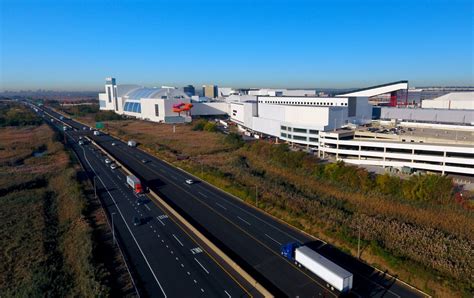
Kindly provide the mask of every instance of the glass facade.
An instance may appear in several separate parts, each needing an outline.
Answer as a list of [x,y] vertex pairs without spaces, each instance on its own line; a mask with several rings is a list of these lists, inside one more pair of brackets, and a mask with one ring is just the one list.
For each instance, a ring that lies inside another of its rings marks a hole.
[[124,111],[129,112],[137,113],[141,113],[141,104],[137,102],[126,102],[124,106]]

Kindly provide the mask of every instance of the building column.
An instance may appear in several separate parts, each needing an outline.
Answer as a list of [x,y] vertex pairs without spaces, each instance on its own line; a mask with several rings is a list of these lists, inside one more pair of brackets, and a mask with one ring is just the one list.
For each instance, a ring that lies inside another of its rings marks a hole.
[[413,165],[414,162],[415,150],[413,147],[412,152],[412,156],[411,161]]
[[442,175],[446,174],[445,173],[445,168],[446,162],[447,152],[445,151],[443,152],[443,156],[442,171]]
[[338,160],[339,150],[339,134],[337,137],[336,152],[336,160]]
[[360,161],[361,159],[361,145],[359,145],[359,155],[358,156]]
[[386,147],[384,147],[383,158],[383,168],[387,167],[386,166],[385,164],[386,158]]

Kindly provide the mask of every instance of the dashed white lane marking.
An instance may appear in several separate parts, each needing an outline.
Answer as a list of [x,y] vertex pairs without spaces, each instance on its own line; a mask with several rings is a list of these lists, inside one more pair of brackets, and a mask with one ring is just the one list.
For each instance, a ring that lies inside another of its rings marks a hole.
[[237,216],[239,219],[249,225],[251,225],[249,222],[243,219],[239,216]]
[[122,180],[118,174],[117,177],[119,180]]
[[207,197],[207,195],[205,195],[205,194],[201,192],[197,192],[204,197],[208,198]]
[[227,210],[227,208],[219,203],[216,202],[216,206],[217,205],[222,208],[222,209]]
[[267,234],[264,235],[278,244],[281,245],[283,244],[279,242]]
[[208,275],[209,273],[209,272],[195,257],[194,259],[201,267]]
[[151,210],[146,204],[145,206],[150,212]]
[[227,295],[229,298],[232,297],[225,289],[224,291]]
[[164,226],[165,226],[164,222],[162,222],[157,216],[157,220]]
[[172,234],[172,235],[178,242],[181,246],[184,246],[182,242],[174,235],[176,234]]
[[204,290],[205,289],[201,288],[201,291],[204,292]]

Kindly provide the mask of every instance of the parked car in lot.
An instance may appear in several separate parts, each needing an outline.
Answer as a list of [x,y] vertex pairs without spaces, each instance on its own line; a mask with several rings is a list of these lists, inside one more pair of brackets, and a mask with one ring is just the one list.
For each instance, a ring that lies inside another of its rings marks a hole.
[[133,216],[133,222],[134,226],[137,226],[141,224],[141,220],[140,218],[135,216],[134,218]]
[[113,170],[117,168],[118,166],[114,163],[113,162],[110,166],[111,169]]
[[107,164],[113,163],[112,162],[110,159],[106,158],[105,161],[106,165]]
[[186,178],[185,183],[189,185],[194,184],[194,181],[191,179],[187,179]]

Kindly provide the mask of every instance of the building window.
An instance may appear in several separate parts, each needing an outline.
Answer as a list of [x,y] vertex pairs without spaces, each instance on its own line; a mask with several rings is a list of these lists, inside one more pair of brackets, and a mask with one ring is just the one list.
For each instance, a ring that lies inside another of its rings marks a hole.
[[158,117],[159,117],[159,105],[157,104],[155,104],[155,116]]
[[99,104],[101,108],[107,107],[106,106],[106,102],[103,100],[99,100]]
[[287,138],[291,139],[293,137],[291,136],[293,135],[289,134],[288,133]]
[[286,139],[287,135],[286,133],[285,133],[281,133],[281,137],[285,137]]
[[112,88],[108,87],[107,88],[108,102],[111,103],[111,89]]
[[281,126],[281,130],[287,130],[287,127],[285,126]]
[[318,130],[309,130],[309,133],[312,134],[316,134],[317,135],[318,134]]
[[315,138],[310,137],[309,140],[310,142],[314,142],[316,143],[319,141],[317,140],[319,139]]
[[305,137],[294,135],[293,138],[294,139],[296,140],[307,141],[307,138]]
[[293,132],[302,133],[307,133],[307,131],[308,130],[299,128],[295,128],[294,127]]

